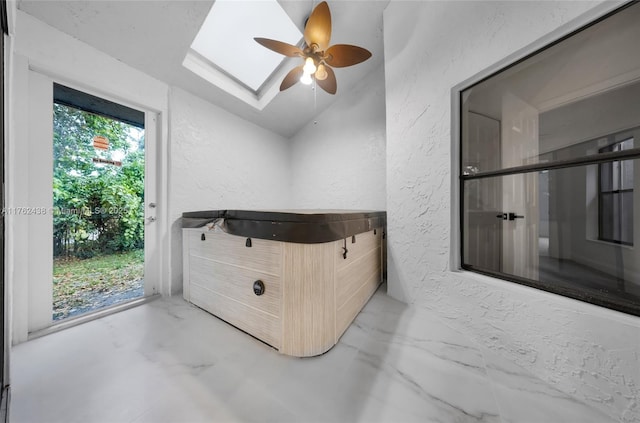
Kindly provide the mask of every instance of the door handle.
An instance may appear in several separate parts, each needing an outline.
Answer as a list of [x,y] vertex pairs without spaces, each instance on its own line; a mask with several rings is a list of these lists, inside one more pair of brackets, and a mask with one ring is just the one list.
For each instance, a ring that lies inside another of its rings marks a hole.
[[517,215],[517,214],[513,212],[508,212],[510,213],[504,213],[496,215],[496,217],[503,220],[507,220],[512,221],[516,219],[522,218],[526,217],[522,215]]
[[149,217],[146,219],[148,223],[152,223],[156,221],[156,217],[150,216],[152,217]]
[[508,220],[512,221],[516,219],[523,218],[525,217],[522,215],[517,215],[517,214],[513,212],[509,212],[511,213],[508,213]]

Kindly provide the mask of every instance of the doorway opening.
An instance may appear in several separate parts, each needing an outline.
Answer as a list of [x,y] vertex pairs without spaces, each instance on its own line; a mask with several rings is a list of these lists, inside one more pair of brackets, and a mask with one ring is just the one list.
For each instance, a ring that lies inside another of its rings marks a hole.
[[53,127],[53,322],[74,317],[144,297],[144,249],[145,133],[143,112],[54,83]]

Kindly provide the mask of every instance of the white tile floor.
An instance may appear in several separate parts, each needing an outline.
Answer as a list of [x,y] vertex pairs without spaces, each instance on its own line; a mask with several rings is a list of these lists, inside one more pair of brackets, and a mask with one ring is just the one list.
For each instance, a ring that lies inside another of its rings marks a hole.
[[178,298],[163,299],[19,345],[12,350],[12,385],[11,422],[83,422],[406,422],[559,422],[602,423],[614,421],[599,412],[558,391],[497,355],[474,345],[464,336],[448,327],[428,311],[407,306],[386,296],[383,288],[371,300],[337,345],[323,356],[303,359],[288,357]]

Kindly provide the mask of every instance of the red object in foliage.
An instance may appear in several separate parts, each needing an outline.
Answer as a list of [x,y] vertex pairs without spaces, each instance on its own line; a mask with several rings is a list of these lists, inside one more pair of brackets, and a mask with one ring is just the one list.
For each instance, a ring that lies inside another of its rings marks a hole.
[[107,138],[103,136],[95,136],[93,139],[93,144],[94,148],[104,150],[108,150],[109,146],[109,142]]

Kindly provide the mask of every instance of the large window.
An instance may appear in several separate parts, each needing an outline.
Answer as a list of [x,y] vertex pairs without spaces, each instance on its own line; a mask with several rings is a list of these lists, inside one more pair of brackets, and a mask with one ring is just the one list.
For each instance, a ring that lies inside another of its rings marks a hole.
[[461,169],[460,173],[462,264],[464,268],[633,314],[640,315],[640,250],[637,246],[640,227],[640,199],[633,187],[640,183],[638,168],[640,149],[633,141],[640,138],[640,56],[637,52],[637,42],[640,38],[640,4],[631,3],[584,29],[479,82],[460,93],[461,117]]

